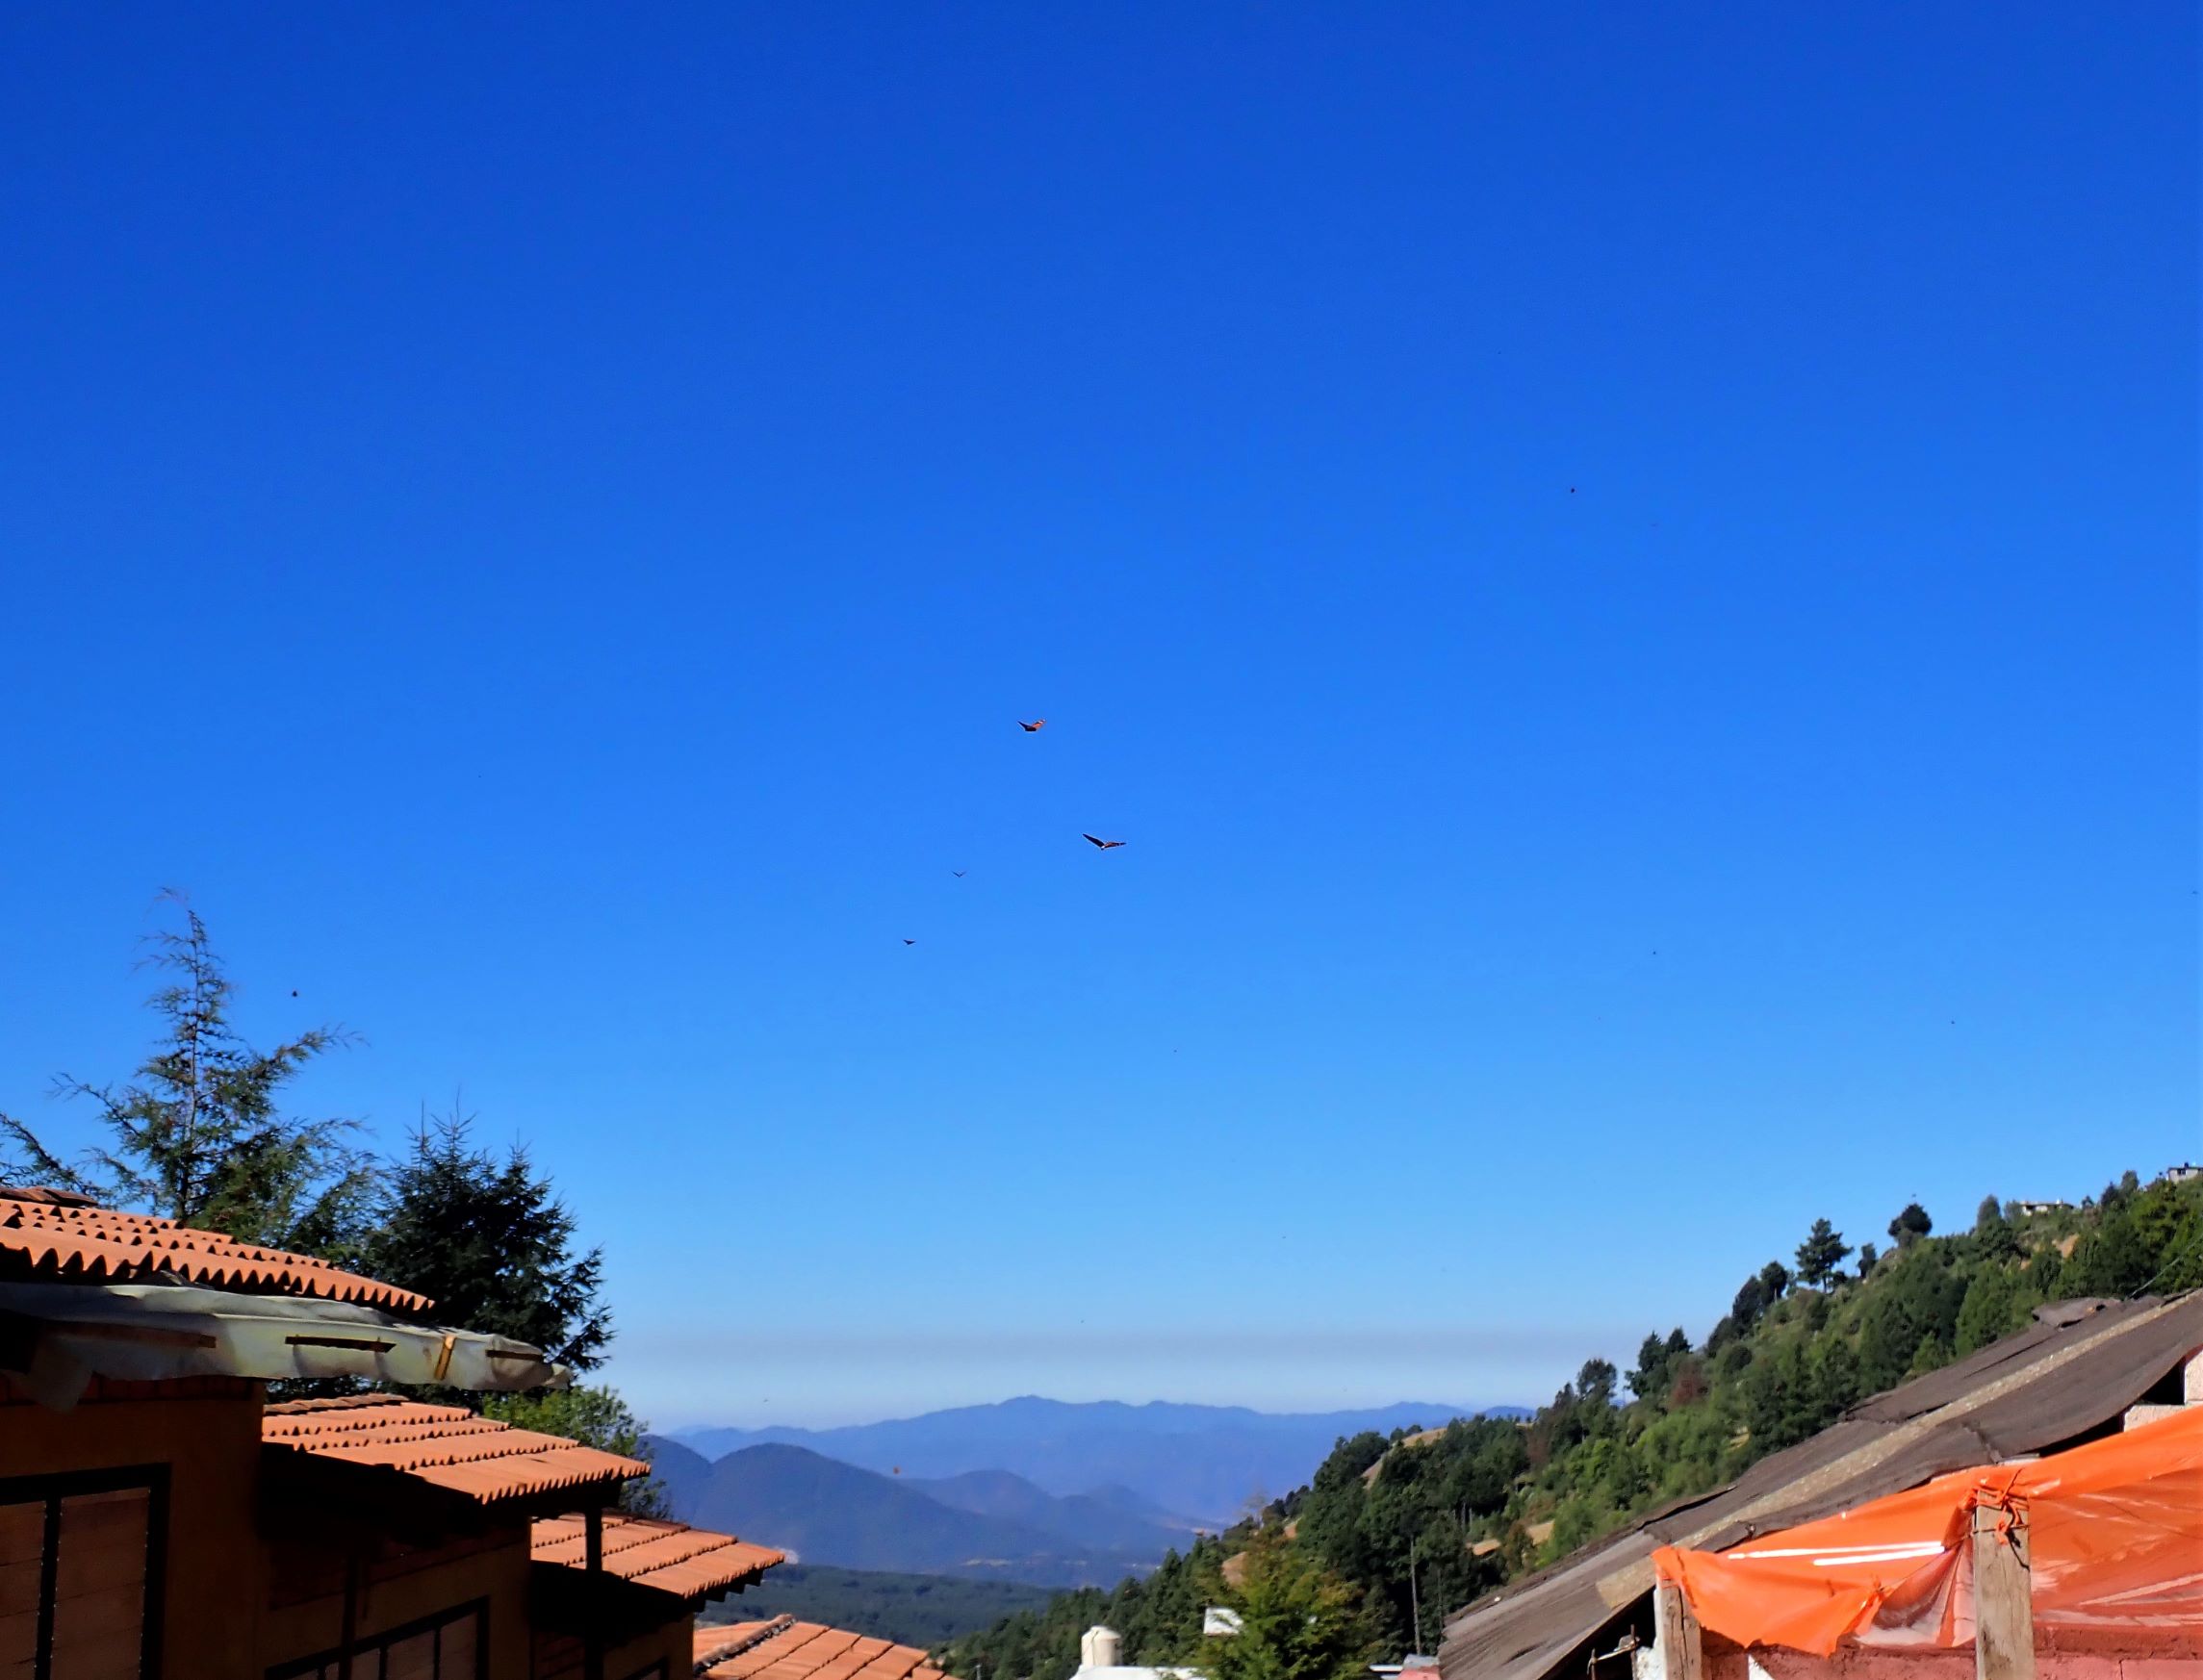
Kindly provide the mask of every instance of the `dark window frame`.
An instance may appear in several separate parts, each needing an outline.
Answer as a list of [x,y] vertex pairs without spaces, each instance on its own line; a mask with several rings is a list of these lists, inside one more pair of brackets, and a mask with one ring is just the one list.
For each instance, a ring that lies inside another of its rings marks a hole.
[[[388,1647],[423,1632],[442,1629],[471,1616],[477,1619],[474,1673],[462,1676],[444,1673],[441,1640],[437,1647],[435,1680],[487,1680],[490,1636],[489,1597],[479,1596],[405,1623],[370,1634],[355,1634],[349,1652],[355,1663],[363,1656],[379,1656],[378,1672],[387,1672]],[[325,1667],[334,1673],[345,1652],[341,1644],[304,1659],[294,1660],[267,1669],[265,1680],[296,1680],[317,1674]]]
[[39,1592],[34,1660],[34,1680],[50,1680],[62,1501],[82,1494],[141,1490],[147,1493],[147,1524],[140,1672],[141,1680],[155,1680],[161,1671],[169,1499],[169,1464],[158,1463],[0,1479],[0,1505],[44,1503],[44,1531],[41,1541]]

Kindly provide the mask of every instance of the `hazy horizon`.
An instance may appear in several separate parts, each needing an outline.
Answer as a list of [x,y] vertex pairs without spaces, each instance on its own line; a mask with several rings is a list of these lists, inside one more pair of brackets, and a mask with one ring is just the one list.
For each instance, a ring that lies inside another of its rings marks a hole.
[[746,1421],[720,1418],[667,1426],[652,1419],[652,1433],[676,1438],[717,1429],[751,1431],[783,1429],[821,1433],[838,1429],[903,1422],[943,1412],[984,1409],[1035,1399],[1068,1406],[1117,1404],[1137,1408],[1148,1406],[1196,1406],[1217,1411],[1246,1411],[1268,1418],[1288,1418],[1422,1408],[1449,1416],[1465,1416],[1515,1406],[1534,1407],[1539,1401],[1490,1401],[1473,1404],[1422,1400],[1393,1400],[1310,1409],[1282,1410],[1242,1403],[1188,1401],[1165,1397],[1131,1400],[1113,1395],[1099,1395],[1088,1400],[1068,1400],[1053,1395],[1020,1394],[912,1412],[889,1411],[877,1416],[850,1417],[822,1423],[780,1418]]

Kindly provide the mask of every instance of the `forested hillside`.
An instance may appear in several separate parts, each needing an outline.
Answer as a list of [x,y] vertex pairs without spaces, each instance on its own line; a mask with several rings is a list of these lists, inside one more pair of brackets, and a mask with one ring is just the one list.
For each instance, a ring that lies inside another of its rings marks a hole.
[[[1441,1618],[1485,1591],[1552,1561],[1640,1513],[1728,1481],[1756,1460],[1822,1429],[1853,1403],[1973,1351],[2026,1324],[2034,1308],[2049,1300],[2173,1292],[2203,1285],[2203,1180],[2141,1185],[2132,1172],[2077,1207],[2031,1212],[1986,1198],[1967,1231],[1937,1236],[1925,1209],[1909,1205],[1889,1223],[1887,1246],[1850,1243],[1822,1219],[1789,1258],[1753,1271],[1701,1345],[1679,1330],[1648,1333],[1629,1370],[1597,1357],[1528,1420],[1458,1420],[1440,1432],[1366,1433],[1341,1439],[1308,1485],[1261,1514],[1359,1595],[1371,1637],[1392,1656],[1435,1645]],[[1077,1634],[1098,1619],[1123,1634],[1127,1663],[1159,1664],[1198,1659],[1202,1606],[1230,1600],[1221,1565],[1247,1539],[1246,1523],[1113,1591],[1070,1593],[949,1646],[945,1658],[955,1673],[1061,1680],[1077,1667]],[[1411,1625],[1419,1594],[1423,1628]]]

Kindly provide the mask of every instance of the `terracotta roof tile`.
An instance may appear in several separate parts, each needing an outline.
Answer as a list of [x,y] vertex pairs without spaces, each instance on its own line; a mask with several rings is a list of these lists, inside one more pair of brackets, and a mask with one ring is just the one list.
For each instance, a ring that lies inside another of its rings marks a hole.
[[650,1465],[560,1438],[519,1429],[458,1408],[430,1405],[382,1393],[331,1399],[278,1403],[265,1408],[263,1442],[322,1459],[389,1469],[486,1503],[591,1485],[613,1484],[647,1473]]
[[697,1674],[714,1680],[946,1680],[923,1650],[782,1616],[773,1621],[739,1623],[695,1629],[693,1645]]
[[411,1311],[424,1311],[432,1303],[418,1294],[346,1272],[317,1259],[246,1243],[154,1216],[99,1208],[59,1191],[0,1187],[0,1256],[13,1256],[35,1272],[70,1282],[133,1282],[164,1274],[195,1284],[269,1293],[299,1294]]
[[[694,1601],[755,1581],[766,1569],[784,1561],[782,1552],[720,1534],[668,1521],[606,1512],[602,1520],[602,1567],[609,1574]],[[531,1553],[534,1562],[582,1568],[586,1559],[585,1520],[577,1515],[537,1519],[532,1529]]]

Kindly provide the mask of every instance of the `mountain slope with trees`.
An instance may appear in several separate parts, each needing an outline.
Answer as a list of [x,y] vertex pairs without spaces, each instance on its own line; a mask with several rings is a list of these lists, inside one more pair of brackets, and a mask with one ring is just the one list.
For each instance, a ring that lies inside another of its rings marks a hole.
[[679,1488],[674,1514],[700,1526],[731,1532],[789,1550],[805,1562],[858,1568],[1063,1586],[1116,1579],[1151,1566],[1167,1547],[1167,1536],[1153,1530],[1140,1551],[1085,1546],[1074,1539],[1004,1516],[953,1508],[910,1483],[848,1464],[793,1445],[767,1443],[730,1453],[712,1464],[707,1479]]
[[1285,1543],[1351,1594],[1370,1640],[1392,1657],[1434,1644],[1442,1618],[1484,1591],[1552,1562],[1654,1507],[1723,1485],[1758,1459],[1811,1436],[1857,1402],[2023,1328],[2036,1307],[2051,1300],[2175,1292],[2203,1285],[2203,1181],[2140,1183],[2131,1171],[2078,1207],[2031,1211],[1985,1198],[1969,1229],[1938,1236],[1925,1209],[1909,1204],[1888,1224],[1888,1247],[1850,1243],[1827,1219],[1816,1221],[1791,1257],[1752,1271],[1702,1344],[1679,1329],[1647,1334],[1628,1371],[1597,1357],[1528,1420],[1459,1419],[1430,1437],[1406,1428],[1343,1437],[1307,1485],[1224,1535],[1170,1557],[1146,1580],[1063,1597],[953,1644],[944,1655],[953,1668],[1062,1680],[1076,1667],[1078,1632],[1101,1619],[1124,1634],[1126,1662],[1168,1665],[1198,1653],[1201,1606],[1233,1600],[1222,1560],[1256,1541]]

